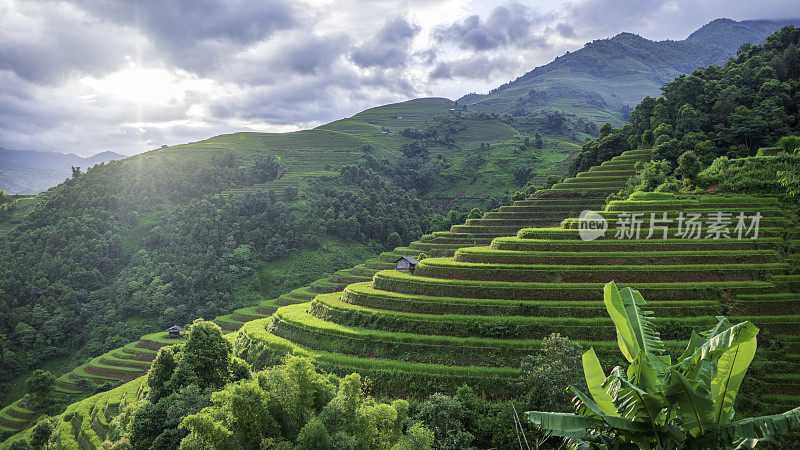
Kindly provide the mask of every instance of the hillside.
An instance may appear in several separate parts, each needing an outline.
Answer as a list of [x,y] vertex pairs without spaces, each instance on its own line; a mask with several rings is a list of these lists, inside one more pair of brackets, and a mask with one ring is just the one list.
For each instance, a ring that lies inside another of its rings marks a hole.
[[714,64],[721,65],[745,43],[762,44],[767,36],[785,25],[800,23],[800,20],[774,21],[733,21],[729,19],[717,19],[699,29],[683,41],[654,41],[629,33],[622,33],[609,39],[595,40],[578,50],[559,57],[549,64],[538,67],[514,80],[495,89],[486,95],[470,95],[458,100],[470,110],[519,114],[527,114],[538,111],[555,110],[576,114],[595,122],[609,122],[613,125],[620,125],[626,121],[631,108],[647,96],[656,97],[660,95],[661,86],[681,74],[692,72],[696,68]]
[[[788,275],[787,252],[796,257],[798,236],[776,183],[765,185],[747,177],[797,161],[787,157],[732,160],[730,166],[709,173],[707,183],[735,179],[729,175],[737,172],[736,182],[725,184],[725,195],[703,196],[639,193],[626,200],[604,204],[603,195],[624,185],[635,163],[648,159],[650,151],[634,151],[507,207],[394,251],[306,288],[311,297],[281,296],[277,305],[284,305],[270,318],[251,320],[276,310],[273,302],[217,320],[224,329],[233,330],[243,325],[235,320],[249,320],[237,334],[228,336],[236,352],[258,370],[288,353],[312,357],[318,366],[342,375],[355,371],[370,377],[372,392],[421,398],[431,391],[450,392],[465,383],[492,396],[508,397],[518,394],[519,360],[540,350],[545,335],[555,330],[598,352],[602,360],[617,359],[615,337],[597,292],[608,275],[640,289],[658,318],[656,322],[671,355],[681,349],[690,330],[712,326],[715,315],[726,314],[737,320],[751,320],[762,328],[765,355],[754,364],[753,377],[745,382],[744,411],[768,412],[794,407],[800,395],[796,373],[796,329],[797,275]],[[63,421],[77,420],[80,425],[59,427],[57,433],[63,445],[82,440],[96,446],[108,435],[110,420],[143,384],[141,375],[159,347],[171,342],[160,332],[97,358],[57,381],[61,392],[81,392],[81,377],[97,383],[137,380],[122,387],[69,406]],[[688,240],[675,237],[664,240],[619,240],[610,234],[591,243],[577,239],[576,219],[565,219],[560,226],[552,226],[583,208],[597,209],[609,222],[612,232],[623,213],[634,212],[647,215],[648,211],[754,211],[755,204],[764,215],[759,239]],[[456,257],[424,259],[412,275],[389,270],[396,256],[420,251]],[[21,423],[33,413],[17,403],[0,414],[9,423]],[[505,228],[531,226],[510,237],[491,238],[513,233]],[[474,239],[491,245],[464,248]],[[745,197],[740,191],[763,193]]]
[[6,402],[18,395],[30,369],[43,366],[59,374],[125,342],[175,323],[185,323],[198,315],[210,317],[251,306],[312,281],[327,273],[354,265],[371,254],[461,222],[471,208],[492,209],[528,182],[561,173],[589,134],[574,129],[588,129],[586,121],[563,115],[541,115],[518,118],[458,112],[447,99],[419,99],[376,108],[315,129],[289,133],[237,133],[155,150],[93,168],[37,196],[2,225],[6,236],[0,239],[0,284],[8,314],[3,316],[0,328],[9,339],[0,342],[3,351],[2,370]]
[[86,158],[75,155],[52,152],[24,151],[17,151],[0,148],[0,190],[10,193],[35,194],[43,191],[62,182],[72,174],[71,166],[79,167],[84,170],[95,165],[125,158],[125,155],[107,151]]

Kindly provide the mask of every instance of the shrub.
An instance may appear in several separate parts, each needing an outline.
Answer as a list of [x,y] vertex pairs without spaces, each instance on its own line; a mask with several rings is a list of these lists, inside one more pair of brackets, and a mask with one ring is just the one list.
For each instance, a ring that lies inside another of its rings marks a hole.
[[567,411],[570,405],[570,401],[573,395],[567,391],[567,386],[579,384],[582,380],[579,373],[574,370],[581,362],[581,346],[555,332],[544,339],[544,347],[534,355],[529,356],[523,359],[520,366],[521,371],[520,380],[521,387],[524,394],[523,398],[527,408],[550,411]]
[[800,148],[800,136],[785,136],[778,139],[777,146],[787,153],[796,153]]

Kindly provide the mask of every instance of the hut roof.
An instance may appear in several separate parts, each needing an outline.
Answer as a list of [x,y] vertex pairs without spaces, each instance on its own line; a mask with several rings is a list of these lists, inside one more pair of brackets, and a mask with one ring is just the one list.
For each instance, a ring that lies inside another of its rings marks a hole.
[[400,261],[401,260],[405,260],[414,265],[420,264],[418,263],[420,262],[416,259],[410,256],[401,256],[403,257],[397,259],[395,262],[396,263]]

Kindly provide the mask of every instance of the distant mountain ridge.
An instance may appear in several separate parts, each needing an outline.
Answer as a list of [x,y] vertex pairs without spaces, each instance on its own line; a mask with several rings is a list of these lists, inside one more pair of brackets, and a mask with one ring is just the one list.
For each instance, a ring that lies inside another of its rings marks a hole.
[[108,151],[102,152],[89,157],[81,157],[72,153],[68,154],[49,152],[17,150],[10,150],[0,147],[0,190],[10,193],[38,193],[58,184],[71,175],[71,166],[80,167],[84,170],[94,165],[120,159],[126,158],[126,155]]
[[647,96],[658,96],[662,85],[683,73],[689,73],[696,68],[716,64],[724,64],[744,43],[762,44],[768,35],[786,25],[800,24],[800,19],[775,21],[767,20],[736,21],[729,19],[717,19],[696,30],[683,41],[653,41],[632,33],[621,33],[611,38],[592,41],[579,50],[558,57],[549,64],[537,67],[511,82],[504,84],[484,95],[471,93],[459,98],[457,102],[477,111],[510,113],[514,115],[523,115],[544,110],[557,110],[577,114],[591,120],[619,125],[625,121],[630,108]]

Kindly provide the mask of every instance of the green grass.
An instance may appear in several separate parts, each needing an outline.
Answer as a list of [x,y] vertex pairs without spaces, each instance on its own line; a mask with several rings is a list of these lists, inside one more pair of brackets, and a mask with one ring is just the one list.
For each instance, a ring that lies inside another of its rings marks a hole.
[[141,244],[147,233],[163,219],[165,215],[164,212],[154,212],[140,218],[136,225],[135,225],[124,235],[122,240],[123,250],[127,253],[132,253],[141,247]]
[[264,264],[259,274],[260,286],[260,293],[263,298],[274,298],[283,293],[307,284],[325,275],[340,269],[352,266],[373,255],[373,251],[367,246],[353,243],[346,243],[333,239],[324,241],[318,249],[305,249],[294,253],[288,258]]
[[6,220],[0,222],[0,236],[10,233],[20,222],[27,214],[31,212],[43,197],[37,196],[32,196],[30,197],[22,197],[15,200],[16,211]]

